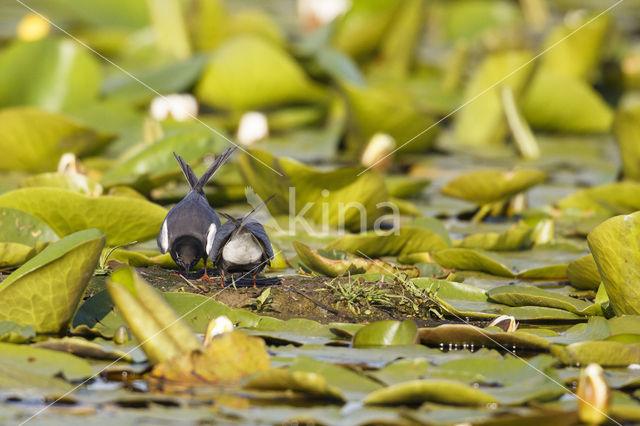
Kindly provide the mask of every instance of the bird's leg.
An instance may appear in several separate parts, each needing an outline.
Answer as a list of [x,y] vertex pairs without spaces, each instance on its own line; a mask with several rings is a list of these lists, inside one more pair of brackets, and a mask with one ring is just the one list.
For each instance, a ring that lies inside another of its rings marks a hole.
[[225,278],[225,274],[224,270],[221,270],[221,287],[224,287]]
[[208,276],[207,269],[207,257],[205,257],[203,258],[204,262],[204,272],[203,276],[198,279],[197,281],[201,281],[214,282],[214,280],[210,277]]
[[256,286],[256,274],[253,274],[253,287],[255,290]]

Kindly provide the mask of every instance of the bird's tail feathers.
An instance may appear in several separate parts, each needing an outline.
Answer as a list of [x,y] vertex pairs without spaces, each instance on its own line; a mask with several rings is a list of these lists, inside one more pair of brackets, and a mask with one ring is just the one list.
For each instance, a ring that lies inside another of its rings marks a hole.
[[181,156],[174,152],[173,154],[177,161],[181,169],[191,188],[194,188],[198,182],[198,180],[195,174],[191,168],[184,160]]
[[224,164],[237,148],[237,145],[226,150],[219,156],[218,156],[207,170],[200,178],[197,182],[193,189],[200,192],[215,173],[218,169],[218,168]]

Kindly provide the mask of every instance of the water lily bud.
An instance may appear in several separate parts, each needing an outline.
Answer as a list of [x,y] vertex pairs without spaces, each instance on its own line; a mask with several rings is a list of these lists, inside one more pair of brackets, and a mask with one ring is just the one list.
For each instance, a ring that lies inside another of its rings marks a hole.
[[578,397],[578,414],[581,422],[588,424],[601,424],[607,420],[607,411],[610,399],[610,389],[605,379],[603,369],[597,364],[589,364],[586,368],[581,371],[576,393]]
[[113,338],[114,343],[121,345],[126,343],[131,339],[128,328],[126,326],[122,325],[122,326],[118,327],[115,332]]
[[352,1],[346,0],[297,0],[297,11],[300,27],[305,31],[312,31],[330,22],[343,13],[350,7]]
[[229,318],[225,316],[221,316],[209,322],[205,333],[204,340],[204,346],[207,347],[215,336],[232,331],[234,328],[233,324]]
[[513,332],[517,330],[518,324],[513,316],[501,315],[489,323],[487,327],[494,326],[498,327],[507,332]]
[[150,111],[151,116],[156,120],[163,120],[170,117],[177,121],[185,121],[198,115],[198,104],[196,99],[190,94],[171,94],[171,95],[155,97],[151,102]]
[[82,169],[76,156],[72,153],[66,153],[61,156],[58,164],[57,171],[58,173],[71,175],[82,174]]
[[384,171],[389,169],[392,163],[393,157],[393,151],[396,147],[396,142],[390,135],[382,133],[375,133],[372,137],[362,154],[361,159],[361,164],[368,168],[370,167],[379,170]]
[[247,112],[241,117],[237,132],[237,140],[244,145],[253,145],[267,137],[269,132],[267,117],[263,113],[257,112]]
[[29,13],[22,18],[18,24],[17,29],[17,39],[25,41],[32,41],[41,39],[45,37],[49,34],[51,27],[50,22],[39,15],[33,13]]
[[532,240],[536,245],[541,244],[546,244],[552,242],[554,238],[555,229],[555,225],[553,219],[544,219],[539,222],[535,227],[533,233]]

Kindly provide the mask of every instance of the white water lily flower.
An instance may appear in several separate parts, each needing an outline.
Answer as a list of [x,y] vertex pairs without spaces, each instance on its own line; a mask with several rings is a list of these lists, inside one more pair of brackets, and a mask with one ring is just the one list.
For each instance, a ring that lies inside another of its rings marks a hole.
[[213,338],[218,335],[229,332],[233,331],[234,326],[230,319],[223,315],[209,322],[204,337],[204,347],[208,346]]
[[305,31],[312,31],[332,21],[337,17],[345,12],[351,5],[351,0],[297,0],[297,12],[300,25]]
[[393,158],[392,152],[396,147],[396,143],[393,137],[384,133],[375,133],[372,137],[363,152],[361,158],[361,164],[368,168],[370,167],[379,170],[386,170],[390,168]]
[[151,102],[150,111],[151,116],[156,120],[160,121],[170,117],[177,121],[185,121],[191,118],[195,118],[198,113],[198,103],[194,96],[187,94],[171,94],[171,95],[155,97]]
[[516,322],[515,317],[506,315],[501,315],[489,323],[486,327],[494,326],[498,327],[507,332],[512,332],[516,331],[518,327],[518,323]]
[[589,364],[586,368],[581,371],[576,392],[578,399],[578,414],[581,421],[587,424],[601,424],[607,420],[607,412],[610,400],[610,388],[605,378],[603,369],[597,364]]
[[241,144],[249,146],[253,145],[267,137],[269,133],[268,122],[265,114],[258,112],[250,111],[252,112],[247,112],[241,117],[237,132],[237,139]]

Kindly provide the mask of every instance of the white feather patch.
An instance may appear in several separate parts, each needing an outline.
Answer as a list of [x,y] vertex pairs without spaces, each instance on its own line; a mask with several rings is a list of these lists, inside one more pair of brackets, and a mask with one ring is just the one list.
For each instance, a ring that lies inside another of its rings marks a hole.
[[159,238],[160,246],[161,250],[163,254],[167,252],[168,248],[168,229],[166,219],[163,223],[160,234],[160,240]]
[[252,234],[248,232],[239,233],[224,246],[222,256],[227,261],[234,264],[247,264],[257,262],[263,254],[261,248],[254,238]]
[[207,234],[206,254],[209,256],[213,245],[217,229],[216,225],[212,223],[209,227]]

